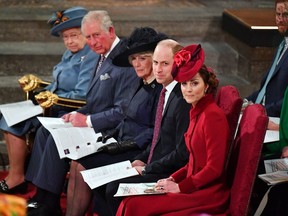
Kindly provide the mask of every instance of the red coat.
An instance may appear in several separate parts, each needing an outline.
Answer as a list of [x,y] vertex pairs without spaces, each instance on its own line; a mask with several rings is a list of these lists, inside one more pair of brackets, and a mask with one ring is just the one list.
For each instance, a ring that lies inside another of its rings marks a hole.
[[228,207],[229,190],[225,183],[225,174],[224,170],[228,147],[229,128],[226,117],[222,110],[216,105],[211,95],[207,95],[197,103],[196,107],[191,109],[190,114],[190,124],[187,132],[185,135],[186,146],[190,154],[188,164],[171,175],[179,185],[181,193],[168,193],[164,195],[158,195],[130,197],[123,200],[117,212],[117,216],[132,216],[165,215],[182,216],[189,215],[196,212],[204,212],[210,214],[222,214]]

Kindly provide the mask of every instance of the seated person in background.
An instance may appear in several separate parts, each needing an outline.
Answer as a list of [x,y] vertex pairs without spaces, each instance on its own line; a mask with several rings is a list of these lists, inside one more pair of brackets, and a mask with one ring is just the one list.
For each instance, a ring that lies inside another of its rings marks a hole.
[[[184,134],[188,128],[189,120],[189,112],[191,105],[187,103],[183,98],[180,87],[180,84],[174,81],[171,73],[173,64],[173,60],[174,54],[182,48],[175,40],[167,39],[158,43],[154,51],[153,58],[153,72],[158,83],[162,84],[164,91],[160,94],[157,111],[154,130],[152,143],[141,153],[137,155],[131,165],[136,168],[139,174],[140,175],[122,179],[106,184],[106,191],[101,187],[93,190],[95,200],[94,201],[94,210],[97,213],[102,211],[104,207],[109,206],[105,215],[115,215],[118,207],[122,199],[113,197],[117,190],[120,182],[128,183],[141,182],[154,182],[161,178],[165,178],[187,163],[188,159],[188,154],[184,139]],[[99,197],[106,201],[106,205],[102,203],[98,203]]]
[[[92,70],[95,65],[95,59],[97,56],[89,47],[86,43],[86,39],[81,33],[81,21],[83,17],[88,11],[81,7],[74,7],[60,12],[56,12],[49,21],[52,26],[51,33],[53,36],[62,37],[66,50],[62,57],[61,62],[54,67],[53,74],[53,80],[51,84],[45,88],[47,90],[61,97],[72,99],[80,99],[85,100],[87,91],[91,77]],[[4,132],[4,136],[7,147],[10,167],[8,176],[0,182],[0,192],[5,193],[19,193],[26,191],[27,185],[24,181],[24,167],[26,156],[28,152],[25,135],[30,131],[40,126],[40,122],[34,117],[10,127],[6,123],[5,119],[1,115],[0,124],[0,129]],[[56,117],[57,116],[71,111],[72,108],[53,106],[52,111]]]
[[260,88],[244,99],[243,105],[246,106],[250,103],[259,103],[264,105],[266,109],[268,116],[273,117],[280,117],[281,110],[283,99],[284,93],[288,85],[288,51],[284,48],[288,42],[288,37],[287,30],[288,29],[287,22],[288,24],[287,16],[288,10],[287,3],[288,5],[288,0],[276,0],[275,9],[275,18],[279,33],[285,37],[279,46],[278,50],[273,59],[273,62],[269,71],[265,75],[261,82]]
[[[288,117],[288,89],[286,89],[283,100],[283,104],[281,110],[280,120],[280,124],[277,124],[272,121],[269,121],[268,126],[268,130],[277,130],[279,133],[279,140],[277,141],[267,143],[263,143],[262,154],[261,160],[260,160],[257,172],[258,174],[262,174],[266,172],[264,162],[266,160],[272,159],[276,159],[280,157],[288,157],[288,121],[287,123]],[[259,204],[263,198],[264,195],[269,193],[269,203],[274,203],[278,202],[276,196],[271,194],[277,194],[278,189],[271,187],[271,193],[266,191],[269,190],[269,185],[260,178],[256,178],[254,185],[252,197],[250,205],[254,212],[258,208]],[[271,211],[275,208],[271,208],[272,205],[269,204],[270,207],[266,207]],[[275,213],[278,211],[281,212],[283,207],[279,208]],[[280,193],[279,195],[279,199],[283,200],[281,197]],[[264,215],[269,215],[268,213]]]
[[[288,191],[288,182],[283,182],[270,187],[267,191],[265,195],[263,196],[262,200],[259,205],[254,216],[272,216],[270,215],[277,216],[281,216],[288,215],[288,205],[287,207],[288,199],[288,195],[287,197]],[[288,158],[288,146],[287,146],[283,148],[281,157],[284,158]]]
[[[136,73],[141,79],[140,81],[131,92],[133,95],[128,107],[126,116],[122,122],[114,129],[103,132],[102,141],[112,136],[119,142],[104,146],[102,151],[85,157],[77,161],[72,161],[70,169],[70,173],[67,198],[67,215],[71,216],[85,215],[91,200],[92,191],[84,181],[79,171],[94,168],[122,161],[127,160],[131,160],[151,143],[153,135],[153,131],[157,105],[159,96],[162,86],[156,82],[155,77],[152,71],[152,57],[154,49],[159,41],[167,38],[164,34],[158,33],[152,28],[147,27],[143,28],[136,28],[127,40],[127,49],[113,59],[113,64],[120,66],[127,66],[131,65],[135,68]],[[105,215],[104,207],[105,201],[97,214]],[[101,197],[98,197],[100,203]]]
[[280,122],[281,123],[277,124],[270,120],[268,125],[268,129],[270,130],[274,130],[279,131],[279,141],[269,143],[265,143],[263,146],[263,150],[264,154],[269,156],[275,157],[279,157],[284,147],[288,146],[288,97],[288,88],[287,88],[284,95],[283,100],[283,104],[281,109]]
[[255,216],[272,216],[270,215],[277,216],[284,216],[288,215],[288,205],[287,207],[288,199],[288,195],[287,197],[288,191],[288,183],[281,183],[273,186],[272,185],[270,189],[267,193],[267,199],[266,203],[262,203],[262,205],[264,206],[258,207],[262,209],[257,210],[260,212],[255,213]]
[[229,196],[229,189],[226,185],[225,174],[225,163],[227,155],[228,146],[229,126],[225,114],[216,104],[213,98],[218,85],[218,81],[214,72],[203,64],[204,58],[204,52],[200,45],[191,45],[184,48],[179,52],[175,54],[174,60],[175,60],[173,73],[176,74],[175,80],[181,83],[181,88],[184,99],[192,106],[190,112],[190,124],[185,136],[186,145],[189,153],[189,162],[183,167],[166,178],[158,180],[154,190],[167,193],[162,195],[155,195],[128,197],[123,200],[117,212],[117,215],[133,216],[136,215],[158,215],[167,214],[175,216],[189,215],[199,212],[204,212],[208,214],[224,214],[227,208]]
[[[90,11],[83,17],[81,29],[83,34],[87,39],[87,43],[93,51],[100,55],[96,61],[100,62],[93,71],[95,73],[88,88],[86,100],[86,105],[74,112],[66,114],[62,117],[65,121],[69,122],[75,127],[92,127],[96,133],[115,128],[123,119],[129,103],[131,99],[130,92],[139,83],[139,79],[132,67],[118,67],[112,64],[114,57],[121,53],[124,47],[123,43],[117,36],[112,22],[107,11]],[[42,216],[61,215],[60,200],[61,195],[65,181],[67,171],[69,171],[69,158],[60,159],[56,145],[52,136],[44,127],[40,127],[37,131],[31,156],[25,178],[28,181],[32,182],[36,187],[36,193],[28,203],[28,215]]]

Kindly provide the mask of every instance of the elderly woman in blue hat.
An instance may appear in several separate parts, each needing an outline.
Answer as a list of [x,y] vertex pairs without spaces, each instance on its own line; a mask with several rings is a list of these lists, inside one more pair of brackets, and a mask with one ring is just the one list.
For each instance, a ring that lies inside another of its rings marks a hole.
[[[75,7],[54,13],[48,23],[52,25],[51,31],[51,35],[62,38],[66,49],[60,62],[53,69],[53,82],[44,89],[51,92],[62,98],[85,100],[86,93],[93,68],[94,68],[96,55],[86,44],[86,39],[81,33],[81,22],[83,17],[88,11],[81,7]],[[0,124],[0,129],[4,132],[4,136],[8,150],[9,164],[10,167],[8,176],[4,179],[0,181],[0,192],[5,193],[23,193],[26,191],[27,185],[24,179],[24,166],[28,150],[27,149],[25,135],[30,131],[37,128],[40,124],[36,117],[34,117],[10,127],[6,123],[5,119],[1,115]],[[57,106],[53,106],[51,109],[54,116],[58,116],[71,111],[71,109]]]

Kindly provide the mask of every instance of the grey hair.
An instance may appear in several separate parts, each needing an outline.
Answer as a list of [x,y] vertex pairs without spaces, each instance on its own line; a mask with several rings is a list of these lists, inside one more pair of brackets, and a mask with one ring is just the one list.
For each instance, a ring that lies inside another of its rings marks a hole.
[[97,10],[95,11],[90,11],[83,17],[82,21],[82,25],[87,22],[95,21],[100,23],[102,30],[108,32],[110,27],[113,27],[113,23],[107,11],[103,10]]

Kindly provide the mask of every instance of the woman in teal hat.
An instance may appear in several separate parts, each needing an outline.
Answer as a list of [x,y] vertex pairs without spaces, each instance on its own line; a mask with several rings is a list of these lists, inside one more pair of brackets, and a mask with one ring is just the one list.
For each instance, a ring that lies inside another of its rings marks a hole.
[[[81,32],[81,22],[84,15],[88,12],[85,8],[79,7],[74,7],[67,10],[55,12],[52,16],[52,18],[47,22],[52,25],[51,32],[50,30],[51,35],[62,38],[66,49],[61,60],[53,69],[53,82],[44,89],[63,98],[85,100],[86,92],[88,87],[91,74],[96,63],[94,60],[97,56],[86,44],[86,39]],[[34,117],[10,127],[6,123],[5,119],[1,116],[0,123],[0,129],[3,131],[5,140],[7,146],[9,161],[9,173],[7,177],[0,181],[0,192],[5,193],[23,193],[26,191],[27,185],[24,179],[24,166],[27,154],[28,154],[25,135],[29,132],[36,129],[40,124],[36,117]],[[52,116],[59,116],[71,111],[71,108],[65,108],[54,105],[51,109]]]

